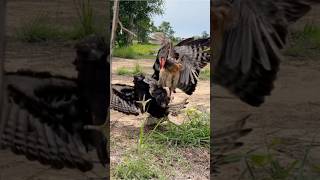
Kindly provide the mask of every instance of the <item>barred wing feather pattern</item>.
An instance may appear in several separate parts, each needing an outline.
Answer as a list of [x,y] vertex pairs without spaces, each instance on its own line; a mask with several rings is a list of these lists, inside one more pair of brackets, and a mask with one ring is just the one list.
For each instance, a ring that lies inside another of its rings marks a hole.
[[111,108],[115,109],[114,110],[122,112],[126,114],[139,115],[140,111],[139,107],[138,106],[135,101],[136,101],[134,91],[134,87],[128,85],[118,84],[113,84],[112,87],[112,93]]
[[87,152],[88,148],[92,149],[89,132],[83,131],[83,125],[90,124],[90,115],[87,110],[82,104],[77,93],[77,86],[74,80],[63,77],[53,76],[48,73],[38,73],[22,71],[19,72],[6,74],[6,90],[7,98],[5,102],[3,117],[1,117],[0,126],[0,148],[10,148],[14,153],[26,156],[30,160],[36,160],[43,164],[48,165],[59,169],[64,167],[77,168],[82,171],[87,171],[92,169],[93,165],[92,161],[87,156]]
[[167,91],[161,87],[158,86],[157,81],[152,78],[141,75],[136,75],[133,80],[134,86],[127,85],[123,84],[112,84],[112,96],[111,109],[127,114],[138,115],[142,112],[142,108],[141,104],[137,103],[137,101],[141,101],[144,97],[145,100],[152,99],[147,105],[146,109],[148,113],[154,117],[159,118],[167,116],[169,112],[168,109],[169,99]]
[[[186,94],[191,95],[194,91],[196,87],[200,70],[207,65],[210,61],[209,44],[210,46],[210,38],[199,39],[189,38],[180,42],[175,46],[173,48],[173,53],[175,57],[173,57],[179,61],[182,65],[182,69],[180,75],[179,81],[177,87],[186,93]],[[160,67],[159,54],[163,48],[159,50],[159,51],[155,62],[153,66],[154,71],[153,78],[159,80]]]
[[279,68],[279,63],[282,58],[279,50],[283,48],[286,41],[286,37],[288,33],[288,26],[290,25],[306,14],[311,8],[311,3],[319,3],[319,0],[266,0],[262,1],[254,0],[216,0],[211,3],[211,12],[213,28],[213,35],[215,40],[213,43],[215,50],[215,60],[213,81],[225,87],[240,98],[243,101],[254,106],[260,106],[264,101],[265,97],[271,94]]

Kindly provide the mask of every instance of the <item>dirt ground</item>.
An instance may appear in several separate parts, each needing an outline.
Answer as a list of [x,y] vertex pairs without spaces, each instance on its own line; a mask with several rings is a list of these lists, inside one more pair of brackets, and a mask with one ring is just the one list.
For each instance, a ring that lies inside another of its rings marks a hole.
[[[241,140],[245,143],[244,147],[235,152],[246,152],[258,148],[260,152],[266,153],[266,146],[273,140],[281,138],[282,142],[275,153],[281,161],[290,162],[294,160],[302,160],[304,156],[307,145],[313,144],[311,151],[308,158],[307,169],[309,169],[311,164],[316,165],[320,165],[320,133],[319,135],[320,119],[320,63],[318,58],[311,60],[305,60],[287,57],[285,62],[281,63],[281,69],[275,84],[275,88],[270,97],[267,97],[265,104],[258,108],[251,107],[236,99],[214,99],[214,110],[213,108],[215,128],[223,127],[226,123],[230,123],[243,116],[248,114],[252,114],[247,123],[247,127],[253,128],[253,132]],[[234,164],[226,166],[221,169],[221,174],[216,178],[222,180],[237,179],[246,166],[242,163]],[[216,95],[225,96],[231,96],[228,92],[220,87],[216,86],[212,92]],[[319,171],[318,174],[314,174],[315,179],[320,179]]]
[[[111,165],[112,167],[121,162],[125,152],[129,149],[136,146],[139,138],[139,129],[143,121],[143,116],[125,115],[119,112],[111,110]],[[193,168],[186,173],[174,172],[177,174],[173,179],[208,179],[210,169],[209,164],[210,158],[209,153],[209,149],[197,148],[192,149],[185,149],[181,152],[186,159],[188,159],[188,164]],[[188,97],[188,103],[187,107],[201,106],[204,110],[209,111],[210,109],[210,81],[200,81],[195,92],[190,97],[179,90],[174,95],[174,102],[178,102]],[[147,75],[151,75],[153,71],[152,67],[155,60],[147,59],[136,60],[117,58],[113,58],[112,65],[112,83],[132,84],[133,77],[127,76],[120,76],[116,74],[116,70],[121,67],[134,67],[136,63],[140,64]],[[178,124],[183,122],[184,120],[181,115],[177,117],[170,117],[170,120]]]

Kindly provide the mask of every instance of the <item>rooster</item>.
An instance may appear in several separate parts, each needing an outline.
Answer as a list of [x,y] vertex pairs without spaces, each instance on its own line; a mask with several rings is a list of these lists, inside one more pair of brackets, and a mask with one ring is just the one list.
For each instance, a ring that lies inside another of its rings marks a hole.
[[30,160],[35,160],[45,165],[49,165],[54,168],[60,169],[64,167],[76,168],[82,171],[90,171],[93,167],[93,161],[88,156],[87,151],[95,149],[100,162],[104,165],[109,163],[109,156],[106,149],[107,141],[104,135],[100,132],[87,130],[86,126],[91,125],[98,126],[105,123],[108,106],[108,89],[107,51],[108,47],[102,37],[90,36],[76,44],[77,56],[74,63],[78,72],[78,78],[70,78],[51,74],[47,72],[35,72],[28,70],[20,70],[16,72],[9,72],[5,73],[5,89],[4,106],[2,107],[2,115],[0,119],[0,148],[7,148],[19,155],[24,155]]
[[274,83],[279,69],[279,65],[282,58],[279,50],[283,48],[286,42],[286,38],[288,33],[288,27],[306,14],[310,10],[312,5],[320,2],[319,0],[225,0],[213,0],[211,4],[211,26],[212,34],[214,39],[213,44],[215,59],[213,66],[213,82],[221,85],[226,88],[245,102],[253,106],[260,106],[265,100],[265,96],[269,95],[274,87]]
[[209,44],[210,46],[210,38],[199,39],[191,38],[186,39],[180,42],[174,46],[172,42],[162,33],[155,33],[152,38],[155,41],[161,44],[162,46],[158,52],[156,60],[153,66],[154,71],[153,78],[159,81],[159,84],[163,87],[169,87],[170,91],[169,96],[171,97],[172,92],[175,92],[175,89],[178,88],[185,92],[186,94],[191,95],[195,90],[197,83],[199,74],[201,69],[207,65],[210,61]]

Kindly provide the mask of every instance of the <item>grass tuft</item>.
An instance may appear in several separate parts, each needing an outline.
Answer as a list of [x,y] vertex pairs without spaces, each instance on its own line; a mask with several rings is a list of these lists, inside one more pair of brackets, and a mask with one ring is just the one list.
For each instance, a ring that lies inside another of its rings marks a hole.
[[182,124],[178,126],[172,123],[168,123],[165,131],[156,130],[150,135],[150,139],[158,143],[165,144],[172,146],[177,146],[186,147],[190,146],[195,147],[209,147],[210,141],[210,127],[209,123],[210,121],[210,117],[208,113],[200,111],[194,108],[188,108],[186,111],[186,117],[189,119]]
[[59,40],[63,38],[65,34],[58,25],[54,25],[48,22],[48,20],[47,16],[41,15],[37,17],[28,22],[23,23],[17,30],[16,33],[16,38],[21,41],[33,43],[34,42],[44,42],[52,40]]
[[210,70],[207,66],[207,68],[202,69],[200,73],[199,78],[201,80],[210,80]]
[[116,70],[116,74],[119,75],[126,76],[130,76],[144,74],[144,72],[142,66],[140,64],[136,63],[133,69],[130,69],[126,67],[120,67]]
[[[50,18],[46,15],[40,14],[34,18],[22,24],[17,30],[15,35],[17,39],[24,42],[28,42],[32,43],[37,42],[56,41],[61,40],[78,40],[91,34],[95,34],[102,35],[104,31],[104,27],[100,23],[95,22],[92,5],[90,4],[90,0],[74,0],[74,3],[77,9],[78,17],[78,21],[74,22],[73,27],[67,29],[62,28],[62,26],[55,23],[50,22]],[[99,18],[104,20],[104,17]]]
[[300,57],[312,57],[320,55],[320,26],[319,26],[312,24],[306,24],[303,30],[299,31],[293,32],[290,39],[290,46],[284,50],[284,54],[289,56]]
[[[167,124],[165,132],[158,130],[160,123],[160,121],[153,130],[147,133],[144,132],[144,123],[141,124],[138,146],[127,151],[124,160],[114,168],[112,168],[112,176],[121,179],[169,179],[173,177],[178,169],[180,174],[191,169],[191,167],[186,158],[181,155],[181,149],[176,146],[172,146],[173,143],[168,143],[168,141],[163,141],[162,137],[157,138],[160,133],[163,134],[166,132],[172,132],[177,125],[171,126],[173,124]],[[186,115],[189,119],[189,122],[181,126],[184,132],[184,136],[177,135],[169,136],[167,137],[178,139],[186,145],[190,146],[193,144],[203,146],[203,142],[209,146],[209,115],[194,108],[190,108],[185,111]],[[185,140],[185,136],[190,132],[194,134],[189,137],[195,140],[191,142]],[[192,130],[187,132],[187,128],[192,128]],[[195,129],[197,128],[201,129],[198,131]],[[181,128],[177,131],[181,132]],[[201,140],[206,139],[205,142]]]
[[121,179],[150,179],[159,178],[160,176],[159,174],[160,170],[153,166],[149,160],[144,157],[138,156],[134,155],[136,156],[132,156],[124,158],[123,162],[119,164],[120,165],[116,167],[115,172],[115,176]]
[[137,149],[135,148],[128,151],[125,155],[122,162],[117,165],[112,171],[112,175],[120,179],[168,179],[169,176],[173,175],[172,164],[174,163],[184,168],[179,168],[182,170],[189,168],[188,164],[187,164],[185,159],[180,155],[176,149],[164,146],[159,144],[153,143],[144,143]]

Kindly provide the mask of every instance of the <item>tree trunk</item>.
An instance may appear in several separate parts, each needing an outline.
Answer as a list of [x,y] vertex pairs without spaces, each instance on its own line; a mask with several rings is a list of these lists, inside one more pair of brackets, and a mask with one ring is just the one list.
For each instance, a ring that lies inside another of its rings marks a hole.
[[111,44],[110,42],[111,48],[110,46],[111,50],[110,56],[111,55],[112,57],[112,49],[114,45],[116,35],[117,25],[118,27],[119,15],[119,0],[114,0],[113,11],[113,18],[112,25],[111,40]]

